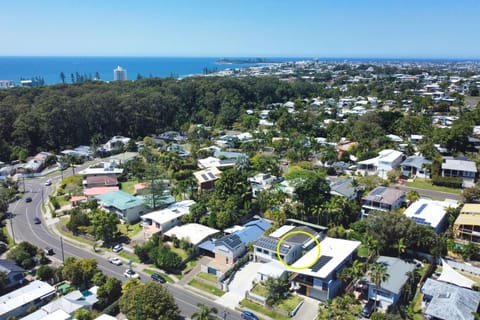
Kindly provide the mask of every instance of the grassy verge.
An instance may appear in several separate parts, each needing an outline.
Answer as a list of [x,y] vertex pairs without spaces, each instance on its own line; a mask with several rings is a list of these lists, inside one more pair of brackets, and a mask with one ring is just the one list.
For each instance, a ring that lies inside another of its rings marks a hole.
[[143,269],[142,271],[145,273],[150,275],[154,273],[157,273],[164,277],[169,283],[174,283],[173,279],[171,277],[164,273],[156,270],[148,269]]
[[58,231],[60,233],[65,237],[91,246],[94,247],[92,246],[96,243],[78,236],[76,236],[70,233],[65,231],[62,229],[62,225],[65,225],[61,222],[64,221],[66,219],[68,219],[68,217],[64,217],[63,219],[55,224],[55,227]]
[[203,282],[196,279],[192,279],[188,284],[189,285],[196,288],[209,293],[221,297],[219,296],[223,296],[224,293],[225,292],[220,289],[207,284]]
[[407,186],[410,187],[424,189],[436,191],[441,192],[457,194],[462,194],[462,190],[460,189],[456,189],[445,187],[432,185],[431,180],[424,179],[418,178],[413,182],[407,182]]
[[61,207],[68,205],[70,205],[70,202],[64,198],[66,197],[62,195],[63,196],[56,196],[55,198],[60,206]]
[[295,295],[290,295],[285,299],[283,300],[275,306],[287,312],[290,312],[294,310],[301,301],[303,301],[304,300],[300,297]]
[[218,281],[218,279],[215,275],[204,272],[199,272],[197,275],[198,277],[211,282],[213,283],[217,283]]
[[269,310],[265,308],[246,299],[243,299],[240,303],[240,305],[259,313],[267,316],[273,319],[280,320],[287,320],[291,319],[291,318],[284,316],[272,310]]
[[140,263],[140,261],[138,257],[136,255],[132,254],[122,251],[118,253],[119,256],[128,260],[130,260],[136,263]]
[[7,242],[8,248],[12,248],[15,245],[12,237],[8,231],[7,229],[7,225],[3,227],[2,226],[2,231],[5,236],[6,236],[7,240]]

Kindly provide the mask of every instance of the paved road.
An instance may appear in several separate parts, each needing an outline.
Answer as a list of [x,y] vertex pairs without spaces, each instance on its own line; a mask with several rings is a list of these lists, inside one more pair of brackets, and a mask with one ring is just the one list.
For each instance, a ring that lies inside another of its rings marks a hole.
[[418,191],[420,195],[426,196],[429,197],[440,198],[451,199],[460,201],[463,200],[463,196],[458,194],[449,193],[430,190],[425,189],[408,187],[403,185],[396,185],[394,186],[400,190],[407,192],[412,191]]
[[[26,192],[23,199],[18,200],[10,205],[9,209],[13,214],[11,221],[13,223],[14,237],[17,243],[21,241],[27,241],[41,248],[50,247],[54,249],[55,253],[54,257],[62,261],[61,239],[55,234],[50,231],[43,218],[41,211],[42,198],[46,199],[52,191],[53,186],[43,186],[47,179],[57,180],[61,178],[59,177],[49,177],[30,179],[25,180]],[[181,316],[188,317],[198,310],[197,303],[202,303],[210,307],[215,307],[219,311],[218,318],[225,319],[224,312],[227,312],[227,319],[232,319],[237,320],[241,319],[239,312],[230,309],[226,309],[222,306],[188,291],[175,285],[168,284],[168,289],[173,295],[181,312]],[[69,256],[80,258],[87,258],[96,259],[99,267],[107,276],[114,277],[125,281],[123,274],[125,270],[125,266],[116,266],[108,262],[106,258],[91,252],[92,248],[86,245],[82,248],[70,244],[66,241],[63,241],[63,250],[65,258]],[[149,276],[139,270],[135,270],[141,275],[142,282],[149,281]],[[40,217],[42,224],[33,224],[34,217]],[[33,202],[25,203],[25,197],[31,197]],[[70,173],[65,171],[64,176]],[[11,232],[11,225],[8,230]]]

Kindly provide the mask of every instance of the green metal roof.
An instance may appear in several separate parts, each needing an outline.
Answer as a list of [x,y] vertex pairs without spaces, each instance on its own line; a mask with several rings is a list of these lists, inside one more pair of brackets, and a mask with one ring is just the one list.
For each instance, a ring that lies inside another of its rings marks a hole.
[[124,210],[135,207],[139,206],[144,205],[145,201],[140,198],[138,198],[120,190],[96,196],[95,198],[102,202],[106,206],[114,207],[120,210]]

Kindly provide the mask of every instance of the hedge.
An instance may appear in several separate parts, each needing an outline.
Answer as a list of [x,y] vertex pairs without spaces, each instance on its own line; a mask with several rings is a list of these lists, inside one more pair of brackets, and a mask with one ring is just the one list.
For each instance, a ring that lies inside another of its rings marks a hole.
[[453,177],[448,177],[434,176],[433,178],[432,176],[432,181],[433,185],[441,186],[458,189],[461,189],[463,184],[463,180],[461,178]]

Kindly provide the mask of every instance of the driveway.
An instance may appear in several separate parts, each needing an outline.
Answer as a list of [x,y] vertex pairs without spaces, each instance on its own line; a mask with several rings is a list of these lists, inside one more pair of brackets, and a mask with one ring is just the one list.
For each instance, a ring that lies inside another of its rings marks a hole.
[[234,309],[238,304],[245,296],[245,292],[251,289],[253,281],[256,277],[257,272],[261,269],[262,263],[254,262],[249,262],[236,273],[233,280],[229,286],[229,291],[221,297],[216,300],[217,303],[228,307]]
[[304,302],[296,314],[292,319],[295,320],[314,320],[317,318],[319,310],[319,301],[308,297],[302,296],[301,296],[304,300]]

